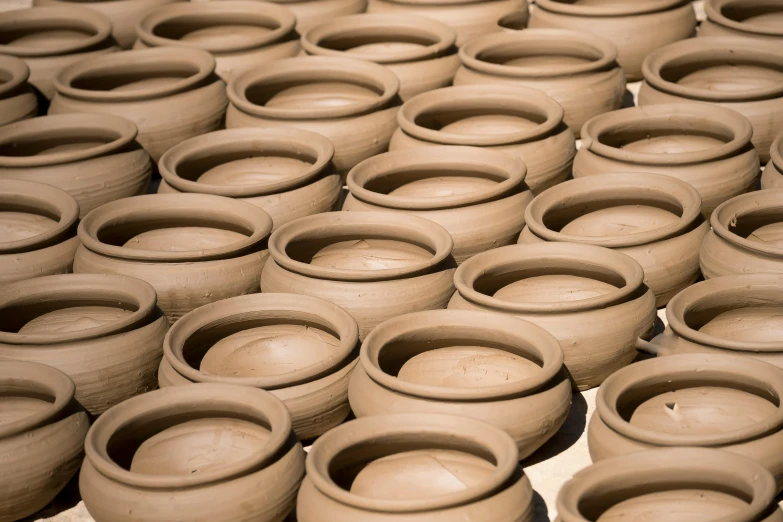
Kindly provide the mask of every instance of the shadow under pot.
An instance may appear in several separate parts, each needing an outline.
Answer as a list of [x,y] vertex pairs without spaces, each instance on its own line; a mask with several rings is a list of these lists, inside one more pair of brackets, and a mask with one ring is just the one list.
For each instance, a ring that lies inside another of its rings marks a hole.
[[647,337],[652,333],[656,315],[655,296],[643,283],[643,269],[635,259],[620,252],[598,246],[572,243],[541,243],[502,247],[475,256],[459,266],[454,279],[457,291],[449,302],[448,309],[484,310],[522,318],[544,328],[559,341],[564,353],[564,361],[576,387],[581,391],[595,387],[615,371],[631,363],[637,355],[635,345],[640,337]]
[[218,196],[195,194],[157,194],[132,197],[109,203],[93,211],[81,222],[78,232],[82,244],[76,254],[73,270],[78,273],[105,273],[131,276],[149,282],[158,294],[158,305],[172,323],[191,310],[221,299],[257,292],[263,263],[268,256],[266,245],[273,221],[263,210],[250,204]]
[[291,414],[294,432],[301,441],[313,439],[343,422],[350,412],[348,401],[348,382],[358,357],[358,328],[352,317],[340,307],[322,299],[300,295],[268,293],[237,297],[206,305],[185,315],[172,329],[166,340],[159,375],[160,388],[207,382],[250,386],[265,389],[283,401]]
[[494,149],[522,159],[527,167],[526,182],[535,195],[567,179],[576,153],[574,133],[563,123],[564,109],[553,99],[536,89],[506,85],[470,85],[441,88],[419,95],[406,102],[398,114],[399,127],[392,137],[389,150],[394,151],[441,145],[473,146]]
[[706,0],[704,6],[707,19],[700,24],[698,36],[721,36],[740,37],[752,40],[783,42],[783,6],[778,0]]
[[158,522],[176,522],[184,520],[208,520],[212,522],[280,522],[294,509],[297,491],[304,475],[305,453],[292,432],[290,414],[283,403],[266,391],[249,387],[218,384],[200,384],[154,391],[123,402],[104,413],[92,426],[85,441],[86,457],[80,475],[79,488],[87,510],[96,522],[116,522],[120,520],[154,520]]
[[761,189],[778,189],[783,188],[783,132],[777,136],[772,145],[770,151],[770,159],[765,168],[761,176]]
[[0,56],[0,126],[35,117],[38,113],[38,102],[36,94],[28,81],[30,73],[29,67],[23,60],[10,56]]
[[289,293],[309,295],[331,301],[346,310],[358,322],[360,339],[364,339],[375,326],[394,316],[416,311],[444,308],[454,291],[453,276],[456,264],[452,256],[453,241],[448,232],[438,224],[417,216],[387,212],[336,212],[296,219],[275,231],[269,241],[270,258],[265,265],[261,278],[261,290],[265,293]]
[[507,433],[484,422],[460,416],[440,414],[398,414],[369,417],[351,421],[332,430],[320,437],[311,448],[306,463],[307,474],[298,495],[296,512],[299,522],[325,522],[339,520],[433,522],[464,520],[533,522],[533,491],[529,481],[519,466],[516,446]]

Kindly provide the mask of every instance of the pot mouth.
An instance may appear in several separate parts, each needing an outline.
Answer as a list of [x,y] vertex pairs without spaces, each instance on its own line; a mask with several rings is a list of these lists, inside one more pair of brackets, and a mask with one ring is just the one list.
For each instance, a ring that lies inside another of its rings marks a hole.
[[0,96],[3,96],[14,91],[27,82],[30,73],[29,68],[23,60],[10,56],[4,56],[0,55]]
[[649,14],[673,9],[691,3],[687,0],[646,0],[631,2],[607,2],[599,1],[593,2],[589,0],[585,2],[577,0],[536,0],[536,7],[559,14],[583,17],[619,17]]
[[778,22],[771,20],[767,23],[759,22],[758,18],[771,14],[779,16],[783,15],[783,7],[775,0],[708,0],[704,6],[707,18],[711,21],[719,25],[745,33],[770,36],[783,36],[783,30]]
[[777,137],[773,142],[771,147],[770,154],[772,162],[779,171],[783,172],[783,132],[777,136]]
[[[154,194],[131,197],[110,202],[95,209],[82,220],[78,229],[78,235],[84,247],[98,254],[128,260],[151,262],[192,262],[231,258],[263,249],[265,240],[269,235],[272,228],[272,221],[268,214],[260,208],[245,202],[219,196],[200,194]],[[184,243],[176,246],[176,239],[180,239]],[[187,244],[189,238],[193,246]]]
[[[338,426],[318,438],[311,448],[306,464],[307,476],[321,493],[343,504],[362,510],[378,512],[405,513],[439,510],[479,501],[490,496],[502,488],[518,471],[518,450],[510,436],[498,428],[477,420],[468,421],[464,417],[440,414],[395,414],[356,419]],[[460,491],[422,498],[400,499],[377,498],[350,492],[348,487],[360,470],[383,458],[419,450],[446,450],[474,458],[494,467],[481,482]]]
[[[399,90],[399,80],[395,74],[382,65],[353,59],[321,56],[302,56],[268,62],[261,68],[248,71],[233,80],[228,87],[228,96],[232,104],[249,115],[280,120],[303,120],[345,118],[376,111],[392,102]],[[311,98],[310,103],[305,103],[307,96]],[[290,96],[292,90],[299,95]]]
[[501,16],[498,20],[498,25],[501,29],[509,31],[518,31],[527,30],[527,26],[529,18],[529,11],[526,9],[520,10]]
[[783,222],[783,189],[767,189],[767,190],[748,193],[737,196],[725,202],[717,207],[710,218],[710,222],[714,233],[729,243],[750,251],[778,258],[783,257],[783,244],[768,241],[763,232],[758,233],[763,227],[774,226]]

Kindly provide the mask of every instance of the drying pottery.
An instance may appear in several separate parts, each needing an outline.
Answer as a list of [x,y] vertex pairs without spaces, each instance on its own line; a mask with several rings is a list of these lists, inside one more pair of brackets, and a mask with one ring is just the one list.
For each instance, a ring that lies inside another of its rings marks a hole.
[[770,150],[770,159],[765,168],[762,174],[760,183],[762,189],[772,189],[783,188],[783,133],[780,133],[773,143]]
[[10,56],[0,56],[0,126],[18,121],[35,117],[38,111],[38,104],[36,95],[32,88],[27,81],[30,74],[29,68],[23,60]]
[[310,55],[344,57],[360,59],[381,64],[393,71],[400,81],[399,95],[403,101],[423,92],[450,85],[460,62],[455,45],[456,32],[448,26],[431,19],[414,15],[385,14],[364,14],[338,18],[315,26],[302,35],[302,47]]
[[291,416],[283,403],[268,392],[250,387],[215,384],[201,384],[154,391],[128,400],[108,410],[94,423],[85,440],[86,456],[79,479],[80,492],[89,513],[96,522],[142,521],[177,522],[184,520],[208,520],[212,522],[280,522],[294,509],[296,494],[304,474],[305,453],[291,431]]
[[159,306],[172,323],[189,311],[206,304],[231,297],[257,292],[262,266],[268,256],[266,241],[272,227],[271,218],[261,209],[247,203],[219,196],[196,194],[155,194],[123,199],[103,205],[86,216],[79,225],[78,234],[82,244],[76,254],[73,271],[80,273],[105,273],[132,276],[149,282],[157,292]]
[[628,108],[598,116],[587,122],[582,129],[582,145],[574,160],[573,173],[575,178],[614,173],[636,172],[665,174],[689,183],[696,188],[702,198],[702,211],[707,218],[718,205],[735,196],[755,189],[760,171],[759,158],[751,143],[753,129],[747,118],[729,109],[682,103]]
[[522,9],[500,17],[497,23],[502,31],[511,32],[521,31],[526,28],[529,20],[529,9]]
[[473,40],[462,47],[459,53],[462,64],[454,79],[454,85],[485,84],[507,84],[535,88],[549,95],[562,106],[565,112],[564,121],[578,137],[584,123],[596,115],[619,109],[622,104],[625,90],[625,79],[623,71],[617,63],[617,50],[612,43],[601,38],[585,33],[561,30],[531,29],[488,35]]
[[518,465],[518,452],[512,439],[501,430],[484,422],[455,415],[433,414],[399,414],[370,417],[351,421],[330,431],[317,440],[311,448],[306,463],[307,474],[298,495],[296,513],[298,522],[327,522],[339,520],[433,522],[464,520],[532,522],[533,518],[533,492],[529,481]]
[[504,85],[473,85],[443,88],[418,95],[404,104],[398,115],[399,128],[393,136],[388,150],[392,151],[439,145],[462,145],[492,148],[522,159],[527,167],[526,182],[535,195],[568,178],[576,151],[574,134],[563,122],[564,113],[562,107],[550,97],[535,89]]
[[27,362],[0,362],[0,471],[0,522],[18,521],[44,508],[52,500],[77,472],[84,454],[83,446],[89,425],[88,415],[74,399],[75,386],[70,378],[59,370],[39,364]]
[[329,300],[345,309],[358,322],[360,339],[364,339],[375,326],[388,319],[408,312],[444,308],[454,290],[453,279],[455,264],[452,254],[453,241],[448,232],[440,225],[420,217],[397,212],[337,212],[300,218],[277,229],[269,240],[270,257],[262,273],[261,290],[265,293],[289,293],[309,295]]
[[80,114],[41,117],[0,128],[0,179],[18,179],[43,183],[57,187],[71,194],[79,204],[81,217],[95,208],[110,201],[145,193],[151,177],[152,165],[149,156],[135,140],[138,132],[135,124],[123,118],[107,115]]
[[314,26],[331,19],[365,12],[367,5],[367,0],[270,0],[283,6],[293,12],[296,18],[296,29],[299,34],[303,34],[308,30]]
[[155,162],[171,147],[189,138],[222,128],[225,111],[228,103],[225,92],[226,84],[214,74],[215,60],[208,52],[197,49],[181,48],[157,48],[122,52],[80,62],[61,71],[55,82],[58,93],[52,101],[49,114],[76,113],[95,113],[121,116],[134,122],[138,128],[138,140]]
[[705,5],[706,20],[700,24],[698,36],[731,36],[757,40],[783,42],[783,6],[778,0],[706,0]]
[[364,161],[352,169],[347,179],[350,194],[343,203],[343,210],[358,211],[394,210],[420,216],[442,225],[450,234],[454,240],[453,257],[460,263],[480,252],[513,243],[524,225],[524,209],[532,199],[532,194],[524,183],[526,168],[520,160],[500,152],[470,147],[434,147],[430,148],[384,153]]
[[475,256],[458,267],[454,280],[457,291],[449,303],[449,309],[484,310],[522,318],[546,329],[559,341],[564,353],[565,364],[577,388],[581,391],[597,386],[609,375],[631,362],[636,356],[635,345],[639,337],[646,337],[652,332],[656,314],[654,294],[643,284],[644,271],[637,261],[623,253],[592,245],[568,243],[541,243],[502,247]]

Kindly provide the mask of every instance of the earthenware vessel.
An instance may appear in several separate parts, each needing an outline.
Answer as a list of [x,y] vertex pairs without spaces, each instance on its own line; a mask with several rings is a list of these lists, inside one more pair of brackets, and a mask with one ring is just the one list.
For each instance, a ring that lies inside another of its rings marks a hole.
[[157,48],[121,52],[80,62],[62,70],[54,82],[58,93],[52,101],[49,114],[75,113],[95,113],[121,116],[133,121],[138,127],[138,140],[155,162],[171,147],[189,138],[222,128],[225,112],[228,102],[225,92],[226,84],[214,74],[215,60],[208,52],[197,49],[183,48]]
[[529,21],[529,9],[522,9],[502,16],[498,19],[497,23],[501,30],[504,31],[511,32],[520,31],[526,28]]
[[301,522],[322,522],[338,520],[361,520],[367,522],[402,520],[413,522],[440,522],[471,519],[489,522],[510,521],[529,522],[533,520],[533,492],[529,481],[518,465],[518,452],[512,438],[501,430],[478,420],[443,414],[399,414],[364,418],[351,421],[330,431],[317,440],[310,450],[306,463],[307,474],[297,498],[297,519]]
[[300,218],[277,229],[269,240],[270,257],[262,273],[261,290],[265,293],[294,293],[324,298],[344,308],[358,322],[360,339],[364,339],[375,326],[394,316],[416,311],[444,308],[454,290],[453,277],[456,264],[452,256],[453,241],[448,232],[440,225],[420,217],[397,212],[338,212]]
[[28,82],[30,71],[25,62],[12,56],[0,56],[0,126],[26,119],[36,117],[38,110],[37,96]]
[[301,441],[313,439],[344,421],[350,412],[348,401],[348,382],[358,358],[358,327],[352,317],[341,308],[326,300],[302,295],[265,293],[231,298],[203,306],[185,315],[172,329],[166,340],[159,376],[160,388],[207,382],[251,386],[267,390],[283,401],[291,414],[294,432]]
[[73,270],[78,273],[106,273],[132,276],[146,281],[154,287],[158,296],[158,305],[172,323],[186,313],[200,306],[226,298],[257,292],[261,271],[268,254],[266,243],[272,227],[272,220],[263,210],[248,203],[219,196],[196,194],[155,194],[123,199],[106,204],[88,214],[79,225],[78,234],[82,244],[76,254]]
[[293,435],[290,414],[283,403],[266,391],[250,387],[219,384],[202,384],[154,391],[123,402],[104,413],[88,432],[85,442],[86,456],[79,479],[80,493],[87,509],[96,522],[113,522],[121,520],[153,520],[161,522],[174,522],[184,520],[208,520],[214,522],[275,522],[284,520],[294,507],[296,494],[304,474],[305,453]]
[[774,140],[770,150],[770,159],[763,172],[761,178],[761,189],[772,189],[783,188],[783,132]]
[[75,386],[69,377],[60,371],[44,365],[28,362],[0,362],[0,404],[3,411],[0,432],[0,521],[7,522],[20,520],[46,507],[77,472],[84,454],[83,445],[89,425],[87,414],[74,399]]
[[525,208],[533,197],[525,183],[526,167],[522,161],[501,152],[472,147],[451,147],[446,146],[384,153],[364,161],[352,169],[347,179],[349,194],[343,205],[343,210],[358,211],[394,210],[420,216],[442,225],[454,239],[453,257],[460,263],[480,252],[513,243],[524,225]]
[[367,0],[270,0],[285,7],[292,11],[296,17],[297,22],[296,27],[298,33],[303,34],[312,27],[323,22],[331,19],[355,14],[364,13],[367,7]]
[[564,113],[562,107],[550,97],[535,89],[505,85],[472,85],[442,88],[418,95],[404,104],[398,115],[399,128],[392,137],[389,150],[393,151],[440,145],[456,145],[492,148],[522,159],[527,167],[526,182],[535,195],[568,178],[576,151],[574,134],[563,122]]
[[783,42],[783,6],[777,0],[707,0],[705,4],[706,20],[700,24],[698,36],[735,36],[755,40],[761,40]]

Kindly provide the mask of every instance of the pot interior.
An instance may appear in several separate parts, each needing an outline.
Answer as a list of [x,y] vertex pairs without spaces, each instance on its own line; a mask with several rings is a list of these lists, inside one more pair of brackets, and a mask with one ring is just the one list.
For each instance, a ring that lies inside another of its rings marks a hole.
[[440,39],[437,35],[421,30],[417,31],[413,28],[391,27],[356,27],[351,30],[336,34],[328,35],[316,42],[319,47],[337,51],[382,57],[386,55],[392,55],[402,52],[422,49],[438,43]]
[[59,226],[60,215],[56,213],[55,208],[47,209],[26,204],[22,198],[16,198],[10,195],[10,199],[0,198],[0,243],[11,242],[28,239],[45,233]]
[[715,93],[741,93],[776,88],[783,84],[783,61],[774,62],[761,56],[746,52],[733,52],[729,49],[728,54],[717,52],[712,56],[699,55],[690,59],[686,56],[663,66],[660,71],[661,78],[669,82],[693,89]]
[[56,400],[56,397],[42,387],[35,387],[32,382],[26,381],[25,389],[20,389],[19,383],[6,383],[0,382],[0,426],[2,426],[20,421],[31,416],[38,415],[52,407]]
[[511,30],[523,30],[527,28],[529,16],[527,9],[523,11],[519,11],[506,15],[499,19],[498,24],[501,28]]
[[245,91],[245,97],[252,104],[278,110],[319,110],[346,107],[356,105],[363,106],[376,101],[383,95],[385,89],[380,85],[356,76],[350,76],[341,71],[325,71],[308,75],[302,74],[294,78],[277,78],[251,84]]
[[467,194],[479,193],[490,190],[506,180],[508,176],[500,173],[491,171],[489,167],[479,168],[467,164],[454,168],[444,168],[436,166],[408,167],[400,169],[390,169],[385,174],[369,180],[364,184],[363,188],[379,194],[408,198],[445,198]]
[[597,61],[604,57],[601,51],[583,42],[576,42],[565,40],[544,39],[537,41],[533,40],[516,43],[502,43],[477,53],[476,59],[494,64],[524,68],[535,68],[539,71],[549,71],[556,73],[563,68],[585,64]]
[[658,154],[672,154],[687,153],[705,150],[724,145],[734,140],[735,136],[729,127],[701,118],[684,118],[680,116],[676,119],[668,118],[648,118],[615,125],[601,132],[595,139],[607,146],[635,153]]
[[18,135],[12,135],[5,139],[0,141],[0,157],[14,157],[18,158],[31,157],[37,157],[68,152],[84,151],[103,146],[123,137],[121,133],[107,128],[86,128],[77,126],[73,128],[67,128],[50,131],[43,129],[38,132]]
[[783,26],[783,4],[761,1],[757,2],[745,0],[736,0],[738,1],[728,2],[721,7],[721,14],[728,19],[733,21],[776,30],[780,31]]
[[683,318],[685,325],[691,329],[722,340],[744,342],[779,343],[783,336],[783,301],[777,298],[776,293],[762,292],[756,295],[749,293],[734,293],[727,295],[706,295],[685,311]]
[[195,64],[182,61],[163,60],[134,64],[130,63],[120,64],[110,67],[81,71],[70,80],[70,87],[89,91],[114,92],[130,92],[138,90],[157,89],[170,87],[199,73],[199,67]]
[[94,328],[100,328],[126,319],[139,309],[138,304],[128,301],[123,301],[115,295],[109,296],[96,295],[96,298],[47,298],[31,304],[14,304],[0,309],[0,331],[28,335],[58,335],[77,332],[86,332]]
[[177,40],[203,46],[208,46],[217,44],[228,47],[235,46],[241,46],[259,39],[280,28],[280,24],[272,18],[258,16],[253,13],[220,13],[213,11],[209,12],[185,14],[172,17],[159,23],[153,27],[151,32],[155,36],[172,40]]
[[728,231],[752,242],[775,248],[783,248],[783,213],[780,208],[774,208],[752,211],[742,215],[735,215],[732,220],[727,225]]
[[462,135],[490,135],[495,136],[512,135],[533,130],[547,120],[546,115],[536,113],[516,107],[509,107],[508,105],[477,102],[466,108],[463,104],[452,106],[446,105],[424,111],[415,118],[415,124],[428,129],[448,133]]
[[286,254],[293,260],[324,268],[343,270],[358,270],[367,271],[397,269],[425,264],[431,260],[435,253],[430,247],[407,239],[390,237],[383,235],[374,235],[369,230],[367,234],[350,234],[293,240],[287,245]]
[[98,30],[90,24],[75,18],[67,19],[59,18],[53,19],[25,20],[18,23],[3,26],[0,30],[0,45],[6,45],[11,50],[16,49],[35,50],[39,52],[58,52],[64,47],[72,47],[81,43],[85,43],[91,38],[98,34]]

